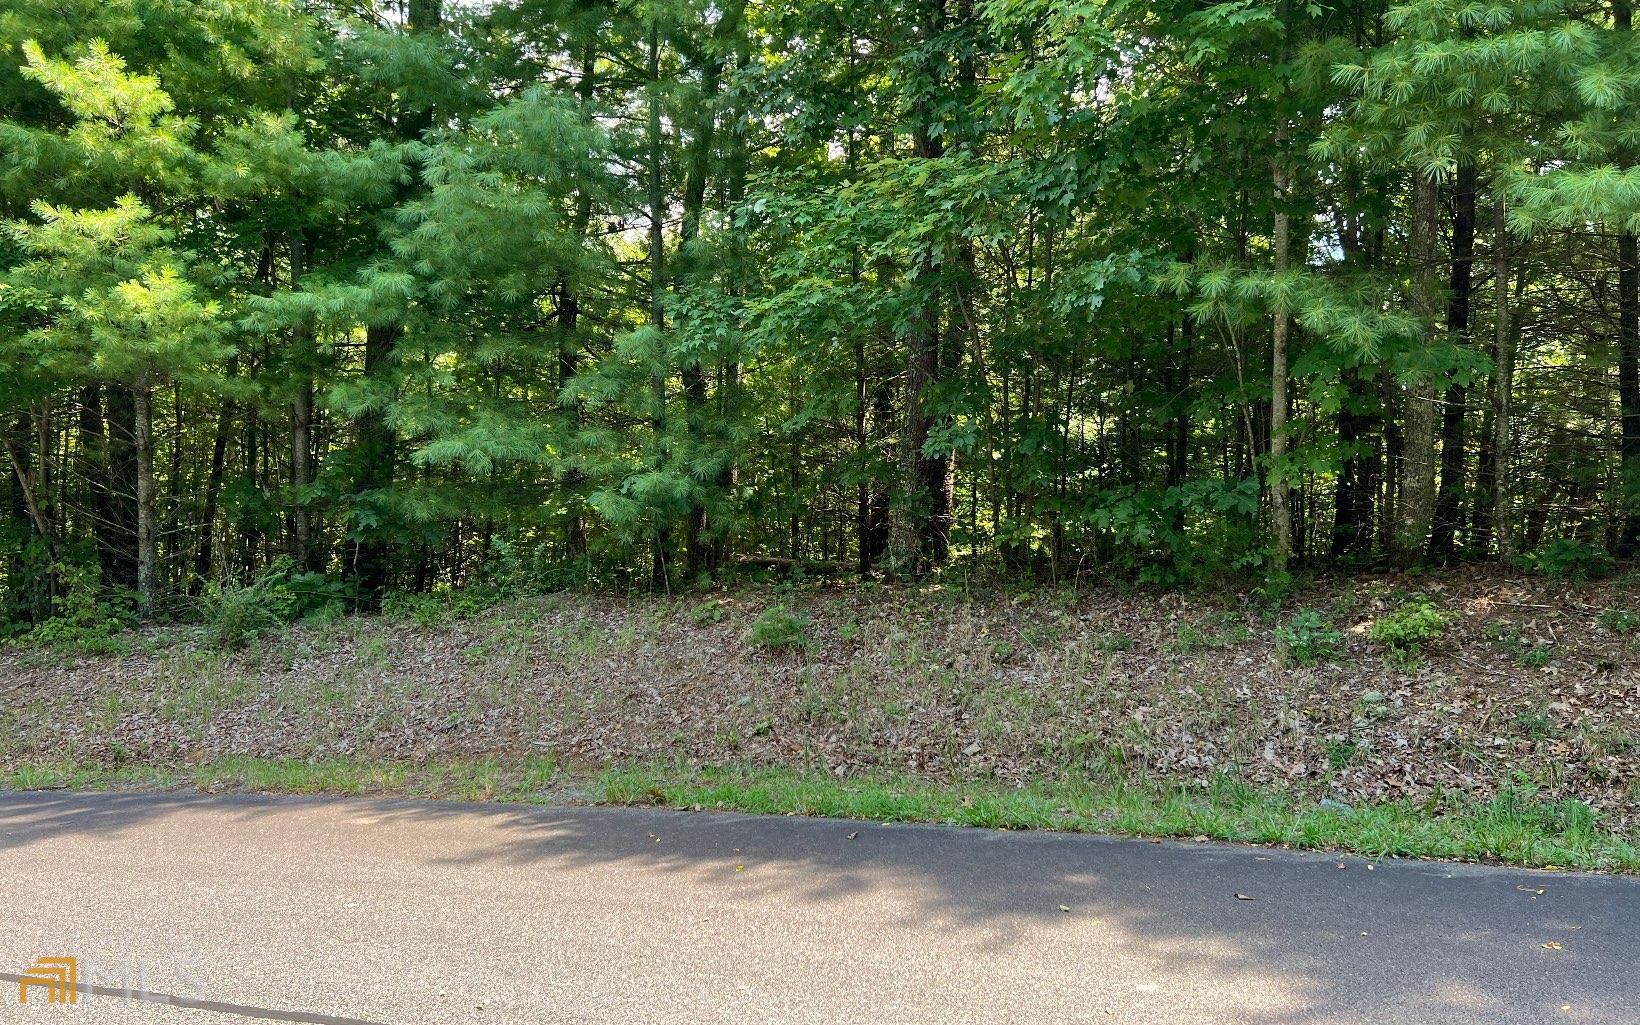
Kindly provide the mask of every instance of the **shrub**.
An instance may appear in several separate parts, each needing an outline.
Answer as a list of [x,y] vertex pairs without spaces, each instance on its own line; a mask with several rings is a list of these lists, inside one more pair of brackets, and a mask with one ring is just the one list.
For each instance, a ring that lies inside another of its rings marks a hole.
[[412,620],[420,628],[427,629],[437,625],[445,616],[448,610],[445,603],[436,594],[397,592],[387,595],[383,602],[382,613],[384,617]]
[[1290,622],[1276,629],[1275,636],[1285,656],[1301,664],[1307,665],[1318,661],[1331,660],[1340,652],[1345,639],[1344,634],[1330,625],[1319,612],[1306,609],[1298,612]]
[[748,633],[748,642],[754,646],[772,649],[795,648],[803,650],[813,649],[814,643],[809,635],[810,617],[802,613],[794,614],[781,605],[775,605],[765,610],[752,625]]
[[1376,620],[1369,629],[1371,639],[1387,647],[1394,662],[1404,667],[1414,664],[1424,645],[1440,638],[1450,624],[1451,616],[1426,599],[1416,595],[1412,600]]
[[273,631],[291,621],[290,606],[258,581],[244,587],[212,584],[205,593],[203,608],[208,642],[215,647],[229,650],[243,648],[253,640]]
[[[491,584],[477,584],[457,589],[423,592],[396,592],[385,596],[382,607],[383,616],[410,619],[423,629],[430,628],[448,618],[462,619],[478,615],[505,600],[509,593],[506,588]],[[316,613],[308,612],[302,618],[312,618]]]
[[97,567],[84,565],[71,565],[60,568],[60,578],[63,589],[56,615],[36,625],[26,636],[26,643],[85,654],[121,654],[128,650],[123,634],[137,625],[134,597],[127,592],[101,588]]
[[1604,550],[1571,538],[1561,538],[1553,541],[1523,558],[1522,563],[1529,569],[1557,579],[1581,581],[1606,577],[1615,571],[1616,563],[1612,556]]
[[234,649],[243,647],[251,641],[299,619],[329,618],[340,614],[351,594],[349,585],[317,573],[295,572],[292,561],[281,558],[248,585],[235,586],[231,583],[212,584],[207,590],[202,606],[208,641],[216,647]]

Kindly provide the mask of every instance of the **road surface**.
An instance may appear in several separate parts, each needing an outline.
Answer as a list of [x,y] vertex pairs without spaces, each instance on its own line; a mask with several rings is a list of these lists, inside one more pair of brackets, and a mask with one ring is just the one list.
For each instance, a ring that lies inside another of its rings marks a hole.
[[[258,1020],[410,1025],[500,1023],[1121,1023],[1411,1025],[1635,1023],[1640,1005],[1640,880],[1396,862],[1225,846],[666,811],[231,796],[43,793],[0,794],[0,974],[0,1021],[222,1023]],[[51,1006],[38,985],[19,1007],[17,981],[39,957],[77,958],[80,1002]],[[195,1006],[133,1001],[111,991],[196,1002]]]

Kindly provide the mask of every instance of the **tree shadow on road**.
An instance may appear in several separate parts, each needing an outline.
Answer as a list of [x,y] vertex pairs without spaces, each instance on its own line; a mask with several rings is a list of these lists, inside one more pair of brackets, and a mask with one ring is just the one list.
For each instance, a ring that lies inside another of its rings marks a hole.
[[331,850],[367,836],[371,856],[434,869],[465,881],[507,880],[518,902],[552,901],[556,888],[530,881],[575,878],[636,893],[663,876],[659,893],[682,893],[717,916],[784,916],[846,938],[861,929],[904,949],[908,970],[928,970],[917,959],[919,936],[967,952],[951,978],[976,988],[975,1020],[1012,1020],[1006,994],[984,989],[986,973],[1036,987],[1027,997],[1087,1002],[1089,1020],[1102,1020],[1101,1000],[1130,1020],[1268,1023],[1481,1023],[1567,1021],[1631,1025],[1640,987],[1640,885],[1630,880],[1568,874],[1507,872],[1431,863],[1385,862],[1210,844],[1156,843],[1049,834],[631,809],[478,805],[432,802],[49,792],[0,796],[0,853],[71,837],[139,837],[148,844],[207,820],[225,840],[221,858],[231,865],[236,841],[311,836]]

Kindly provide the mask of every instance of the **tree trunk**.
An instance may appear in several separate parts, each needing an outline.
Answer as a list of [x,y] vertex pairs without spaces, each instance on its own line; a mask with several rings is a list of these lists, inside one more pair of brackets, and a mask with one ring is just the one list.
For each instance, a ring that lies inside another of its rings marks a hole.
[[[54,539],[55,535],[44,508],[37,500],[33,486],[29,416],[19,416],[14,430],[10,434],[0,427],[0,447],[4,448],[17,485],[8,496],[8,521],[42,539],[48,564],[42,574],[24,545],[13,551],[3,568],[7,585],[0,595],[8,599],[0,608],[0,616],[33,623],[44,621],[53,615],[58,591],[56,569],[59,558]],[[20,451],[14,437],[23,439]]]
[[[385,408],[377,404],[359,418],[358,458],[353,490],[364,501],[369,512],[369,521],[357,524],[353,565],[361,606],[368,610],[378,609],[392,578],[390,543],[384,525],[388,491],[393,487],[396,464],[396,434]],[[391,364],[403,329],[397,325],[373,325],[367,327],[363,372],[366,379],[377,381],[382,388],[387,388]]]
[[[666,209],[663,174],[659,55],[660,43],[658,15],[651,14],[648,41],[648,63],[647,190],[649,226],[648,255],[650,274],[650,299],[649,322],[656,335],[655,344],[660,351],[655,354],[652,375],[653,404],[651,412],[654,448],[653,465],[658,472],[664,468],[667,424],[667,378],[665,344],[662,336],[665,329],[663,296],[666,286],[666,267],[664,245],[664,224]],[[663,511],[656,519],[650,586],[656,590],[670,592],[669,566],[671,529]]]
[[102,581],[105,586],[113,586],[123,583],[114,578],[115,563],[118,557],[114,543],[115,505],[111,491],[108,439],[104,421],[102,387],[91,383],[80,390],[78,458],[80,476],[86,481],[89,495],[90,533],[97,555]]
[[[939,255],[930,246],[918,256],[910,287],[920,292],[917,309],[908,328],[904,420],[901,442],[902,508],[891,536],[892,557],[899,571],[918,576],[942,560],[948,548],[951,516],[950,463],[948,455],[926,453],[932,420],[929,410],[929,393],[941,376],[941,334],[942,290],[939,280]],[[913,158],[937,159],[944,154],[943,136],[936,132],[936,115],[924,98],[914,116]],[[931,0],[920,36],[925,41],[944,31],[945,0]]]
[[[1270,466],[1271,506],[1274,534],[1272,553],[1272,569],[1279,574],[1287,571],[1293,550],[1293,523],[1285,462],[1288,454],[1288,315],[1284,300],[1276,299],[1272,331],[1271,412]],[[1279,152],[1272,160],[1272,185],[1276,205],[1272,243],[1275,277],[1278,282],[1286,276],[1290,266],[1290,216],[1285,207],[1289,175]],[[1286,139],[1284,126],[1276,132],[1278,146]]]
[[[290,446],[292,503],[291,509],[292,557],[297,567],[305,571],[313,569],[313,556],[310,519],[306,492],[313,481],[311,459],[312,445],[314,334],[311,324],[303,323],[293,331],[293,355],[295,387],[291,405],[292,419]],[[305,258],[303,239],[300,231],[293,231],[290,238],[290,289],[299,289]]]
[[438,28],[442,23],[442,0],[408,0],[408,29],[413,32],[432,30]]
[[1621,464],[1621,517],[1617,553],[1620,558],[1632,558],[1640,554],[1640,255],[1635,234],[1625,232],[1619,235],[1619,330],[1618,381],[1621,424],[1620,460]]
[[[734,4],[721,15],[702,68],[698,114],[688,154],[688,169],[684,186],[679,248],[684,262],[674,270],[673,288],[686,283],[698,268],[689,250],[700,229],[711,171],[717,128],[718,95],[725,65],[721,42],[726,33],[739,30],[741,4]],[[702,352],[691,355],[681,369],[688,430],[693,458],[700,458],[707,446],[706,418],[708,409],[708,387]],[[717,544],[709,535],[708,512],[704,494],[698,488],[690,498],[685,541],[687,570],[693,576],[715,570]]]
[[55,572],[55,565],[59,559],[55,537],[55,531],[37,493],[31,481],[31,472],[24,460],[20,458],[11,439],[7,436],[4,440],[8,458],[18,483],[20,497],[35,532],[46,546],[49,559],[53,565],[51,572]]
[[111,384],[106,388],[107,436],[107,494],[109,514],[103,529],[109,560],[104,569],[105,578],[111,585],[134,591],[137,585],[136,501],[137,483],[137,461],[135,451],[135,407],[131,388],[118,384]]
[[[1184,502],[1175,489],[1182,488],[1188,478],[1191,428],[1190,407],[1192,365],[1194,345],[1194,320],[1187,310],[1180,320],[1177,332],[1180,341],[1169,384],[1175,409],[1170,421],[1165,448],[1165,487],[1173,494],[1169,517],[1170,530],[1182,540],[1187,526]],[[1175,336],[1175,327],[1170,323],[1168,331],[1170,343]],[[1176,562],[1181,552],[1177,547],[1174,553]]]
[[[393,390],[392,373],[397,347],[405,329],[402,323],[367,324],[363,375],[377,385],[377,404],[360,418],[355,493],[369,497],[373,522],[357,524],[353,563],[361,608],[372,611],[378,610],[392,579],[391,547],[383,516],[396,473],[397,438],[386,406]],[[406,29],[413,34],[436,32],[442,24],[442,0],[408,0]],[[435,122],[432,111],[406,112],[396,125],[396,135],[405,140],[416,139]]]
[[[1620,507],[1617,554],[1620,558],[1632,558],[1640,554],[1640,255],[1635,233],[1624,231],[1619,234],[1619,294],[1618,383],[1621,432],[1619,493]],[[1613,5],[1614,27],[1625,35],[1632,31],[1632,6],[1629,0],[1616,0]],[[1627,167],[1631,162],[1624,153],[1623,164]]]
[[[1467,388],[1455,383],[1446,393],[1442,417],[1440,471],[1440,487],[1434,512],[1429,554],[1432,562],[1450,563],[1457,557],[1456,540],[1460,524],[1466,476],[1466,434]],[[1477,167],[1473,158],[1466,158],[1459,164],[1454,186],[1454,210],[1451,240],[1452,251],[1446,327],[1453,343],[1466,347],[1470,340],[1470,315],[1476,215]]]
[[214,557],[214,527],[225,470],[227,450],[235,406],[225,398],[220,409],[215,432],[205,495],[200,539],[195,551],[193,593],[197,592],[211,576]]
[[143,620],[151,620],[155,614],[158,593],[155,488],[153,469],[154,451],[152,439],[152,388],[145,376],[132,390],[135,431],[134,443],[136,463],[136,542],[138,611]]
[[[558,278],[558,327],[560,332],[558,355],[558,386],[561,392],[569,386],[578,373],[581,343],[579,337],[580,290],[578,284],[569,273],[561,271]],[[586,554],[587,542],[581,495],[577,492],[587,477],[579,466],[572,465],[563,473],[562,482],[566,512],[564,529],[566,554],[573,559]],[[590,105],[594,94],[597,53],[596,43],[589,43],[583,52],[576,92],[582,112],[590,117]],[[592,216],[592,194],[584,187],[577,194],[573,236],[579,241],[585,238]],[[576,400],[568,411],[569,429],[577,432],[581,426],[582,410],[580,401]]]
[[1370,542],[1371,534],[1367,512],[1370,508],[1371,494],[1361,450],[1368,420],[1356,406],[1364,400],[1360,384],[1359,374],[1352,369],[1342,374],[1344,396],[1336,417],[1336,426],[1340,451],[1340,470],[1334,498],[1334,519],[1329,552],[1331,559],[1342,559],[1357,553]]
[[[1436,390],[1432,376],[1421,367],[1406,390],[1403,426],[1399,439],[1400,455],[1397,527],[1393,542],[1393,556],[1402,566],[1414,564],[1423,555],[1429,535],[1434,506]],[[1408,244],[1412,278],[1411,305],[1427,333],[1435,332],[1435,308],[1438,290],[1438,256],[1439,238],[1437,182],[1420,171],[1415,175],[1411,227]]]
[[1494,242],[1493,263],[1494,303],[1493,372],[1490,397],[1491,419],[1491,528],[1495,537],[1500,560],[1508,561],[1514,554],[1514,495],[1511,481],[1512,435],[1512,395],[1517,336],[1512,321],[1508,232],[1503,194],[1500,189],[1494,213]]

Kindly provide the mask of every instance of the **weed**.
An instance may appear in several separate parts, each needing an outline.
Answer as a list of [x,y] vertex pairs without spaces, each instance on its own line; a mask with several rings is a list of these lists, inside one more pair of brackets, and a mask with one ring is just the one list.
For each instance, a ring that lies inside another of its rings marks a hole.
[[444,603],[435,595],[428,593],[395,593],[387,596],[382,605],[382,616],[390,618],[409,619],[422,629],[428,629],[438,624],[444,617],[447,611]]
[[1630,634],[1640,631],[1640,612],[1627,609],[1607,609],[1600,616],[1598,622],[1601,628],[1617,634]]
[[1173,645],[1175,651],[1181,654],[1187,654],[1200,649],[1226,649],[1251,640],[1251,631],[1243,621],[1227,613],[1218,613],[1195,625],[1189,624],[1180,627]]
[[1326,741],[1325,748],[1328,767],[1333,771],[1341,770],[1353,762],[1360,753],[1360,747],[1355,741],[1341,738],[1330,738]]
[[697,625],[702,626],[721,622],[727,613],[723,602],[715,599],[709,599],[694,606],[690,612],[691,620]]
[[1022,628],[1020,634],[1022,643],[1028,647],[1035,648],[1056,647],[1063,641],[1065,634],[1065,624],[1061,621],[1045,623],[1031,623]]
[[1298,612],[1290,622],[1276,629],[1275,635],[1284,657],[1303,665],[1332,660],[1342,649],[1345,638],[1342,632],[1332,627],[1317,611],[1305,609]]
[[1488,624],[1483,633],[1488,639],[1511,651],[1517,664],[1530,668],[1541,668],[1548,665],[1552,658],[1554,644],[1544,641],[1530,641],[1523,637],[1518,626],[1505,621]]
[[1362,718],[1380,718],[1390,713],[1390,706],[1387,696],[1380,690],[1369,690],[1362,695],[1359,702],[1359,713]]
[[1547,642],[1538,642],[1530,644],[1523,645],[1517,653],[1517,660],[1521,666],[1532,668],[1541,668],[1548,665],[1552,657],[1553,645]]
[[1198,627],[1188,624],[1179,628],[1173,643],[1174,650],[1181,654],[1188,654],[1199,648],[1206,646],[1207,638],[1203,631]]
[[1386,660],[1395,668],[1408,669],[1415,668],[1421,660],[1423,646],[1443,636],[1451,621],[1451,615],[1421,596],[1414,596],[1395,609],[1374,621],[1369,630],[1369,637],[1387,648]]
[[1582,743],[1591,755],[1597,758],[1628,755],[1640,753],[1640,739],[1634,734],[1620,728],[1607,726],[1587,729],[1582,732]]
[[1544,712],[1540,710],[1530,710],[1519,713],[1514,720],[1515,726],[1527,736],[1537,740],[1546,739],[1551,735],[1553,728],[1553,723],[1550,717]]

